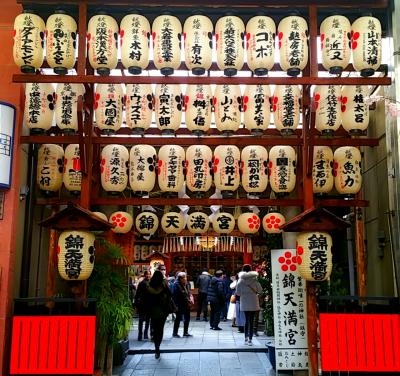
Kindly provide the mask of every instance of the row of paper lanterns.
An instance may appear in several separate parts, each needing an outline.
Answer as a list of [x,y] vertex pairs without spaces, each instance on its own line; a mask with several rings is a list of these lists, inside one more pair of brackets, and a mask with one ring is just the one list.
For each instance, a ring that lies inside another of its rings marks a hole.
[[[158,175],[158,185],[162,192],[179,192],[183,189],[186,180],[186,188],[193,193],[205,193],[211,188],[213,181],[216,188],[222,191],[224,197],[231,197],[241,184],[246,192],[253,195],[260,195],[266,190],[269,182],[272,190],[278,194],[287,194],[294,190],[296,182],[296,152],[292,146],[273,146],[268,153],[265,147],[258,145],[249,145],[240,150],[236,145],[221,145],[216,147],[214,153],[207,145],[191,145],[186,150],[178,145],[167,145],[160,147],[158,154],[154,146],[143,144],[135,145],[129,150],[123,145],[111,144],[102,148],[100,165],[102,189],[112,194],[118,194],[124,191],[129,184],[134,193],[140,196],[148,195],[155,187]],[[361,154],[358,148],[350,146],[339,147],[333,152],[329,146],[315,146],[313,158],[313,189],[315,194],[329,194],[334,186],[339,193],[345,195],[353,195],[359,192],[362,184],[361,163]],[[80,153],[78,144],[69,144],[64,151],[61,146],[52,144],[43,144],[38,151],[37,182],[40,189],[49,194],[58,192],[64,183],[65,188],[75,194],[79,194],[81,187]]]
[[[181,42],[183,38],[185,61],[187,68],[197,75],[203,74],[212,66],[213,36],[215,32],[217,63],[218,67],[228,76],[233,76],[243,67],[246,50],[248,67],[257,75],[265,75],[273,68],[276,36],[281,68],[292,76],[298,76],[308,63],[308,41],[309,35],[307,21],[299,16],[289,16],[282,19],[277,28],[273,19],[267,16],[256,16],[250,19],[246,26],[238,16],[226,16],[219,18],[214,28],[210,19],[203,15],[194,15],[186,19],[183,28],[178,18],[172,15],[164,14],[156,17],[151,28],[149,21],[140,14],[128,14],[122,19],[120,27],[113,17],[104,13],[95,15],[88,21],[87,42],[89,64],[101,75],[110,75],[110,70],[116,68],[118,60],[118,33],[120,38],[121,60],[124,68],[133,74],[139,74],[148,67],[150,52],[150,35],[153,41],[154,65],[165,75],[169,75],[179,68],[181,61]],[[46,24],[41,17],[27,10],[22,14],[17,16],[14,25],[14,60],[24,73],[33,73],[42,66],[44,43],[46,38],[46,59],[49,65],[57,74],[64,74],[75,65],[77,29],[75,19],[61,11],[50,16]],[[337,74],[347,67],[352,53],[354,68],[364,76],[370,76],[381,64],[381,42],[382,34],[380,22],[376,17],[364,16],[357,19],[352,23],[343,15],[334,15],[325,19],[320,26],[320,36],[323,66],[333,74]]]
[[[124,103],[126,112],[126,126],[136,133],[143,133],[151,126],[153,109],[155,113],[156,126],[164,133],[173,133],[181,127],[182,111],[186,111],[184,118],[186,128],[198,135],[205,134],[211,127],[213,111],[217,130],[226,133],[232,133],[238,130],[243,120],[245,128],[256,134],[260,134],[269,127],[272,109],[275,127],[284,135],[292,134],[300,123],[300,111],[301,91],[297,85],[276,85],[272,98],[269,85],[247,85],[242,96],[240,85],[216,85],[214,94],[210,85],[188,85],[184,97],[179,84],[158,84],[153,95],[151,84],[126,84],[126,95],[121,84],[97,84],[94,101],[96,125],[104,134],[113,134],[122,127]],[[52,83],[32,83],[26,85],[25,96],[25,110],[24,115],[25,123],[32,133],[42,133],[50,129],[53,123],[54,111],[57,126],[65,133],[77,132],[78,127],[77,106],[78,96],[84,94],[84,87],[80,84],[58,84],[55,93]],[[368,86],[359,85],[355,86],[322,85],[314,87],[314,98],[316,111],[315,126],[322,134],[331,134],[341,126],[351,134],[359,134],[367,129],[369,121],[369,108],[367,100],[369,96]]]

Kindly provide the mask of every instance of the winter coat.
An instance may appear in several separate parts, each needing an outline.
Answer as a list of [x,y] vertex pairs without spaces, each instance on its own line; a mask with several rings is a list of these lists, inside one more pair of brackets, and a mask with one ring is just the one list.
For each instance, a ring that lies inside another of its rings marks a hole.
[[208,292],[208,288],[211,280],[211,276],[206,272],[203,272],[198,278],[196,282],[196,286],[198,287],[199,292],[203,293],[207,293]]
[[146,291],[149,281],[150,280],[143,279],[138,285],[135,297],[135,307],[137,311],[138,314],[141,315],[145,312],[146,301],[145,300]]
[[260,309],[259,303],[258,294],[262,292],[262,288],[260,284],[257,280],[258,273],[254,271],[244,272],[239,273],[239,280],[237,284],[236,291],[236,295],[240,296],[240,311],[259,311]]
[[222,307],[225,303],[225,294],[224,290],[223,281],[220,279],[214,276],[213,278],[212,276],[210,283],[207,293],[207,298],[208,302],[218,303],[219,302]]
[[190,311],[190,286],[191,285],[187,284],[184,286],[176,280],[173,286],[172,295],[174,301],[178,309],[178,311],[183,312]]
[[165,282],[161,287],[157,288],[151,287],[148,283],[144,292],[145,312],[146,314],[155,319],[159,319],[167,317],[169,313],[169,304],[171,297],[171,293]]

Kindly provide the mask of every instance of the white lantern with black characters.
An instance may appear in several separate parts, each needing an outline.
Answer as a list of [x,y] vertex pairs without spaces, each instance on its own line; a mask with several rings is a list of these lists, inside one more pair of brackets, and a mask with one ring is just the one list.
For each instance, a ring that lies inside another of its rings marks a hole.
[[313,192],[316,194],[326,194],[330,192],[333,188],[334,183],[333,168],[333,154],[332,149],[328,146],[314,146],[313,159],[312,177],[313,183]]
[[240,232],[246,235],[249,235],[254,234],[258,232],[260,228],[260,219],[258,215],[254,213],[244,213],[240,214],[237,221],[238,223],[238,228]]
[[38,151],[37,174],[37,183],[42,193],[47,196],[54,196],[61,188],[63,180],[63,163],[64,151],[61,146],[53,144],[43,144]]
[[155,114],[157,127],[160,129],[163,134],[174,134],[174,132],[178,130],[181,124],[182,114],[182,94],[180,84],[157,84],[155,91]]
[[187,148],[186,153],[186,184],[188,189],[192,192],[196,192],[197,194],[201,194],[202,192],[206,192],[211,188],[212,182],[212,151],[209,146],[203,145],[192,145]]
[[197,84],[193,85],[187,85],[184,102],[185,116],[185,122],[187,129],[196,135],[200,136],[206,133],[210,129],[212,112],[213,100],[212,90],[210,85]]
[[126,124],[135,134],[142,134],[151,126],[154,103],[154,97],[152,92],[152,88],[150,84],[126,84]]
[[240,86],[238,85],[216,85],[214,96],[215,96],[215,122],[217,129],[225,134],[230,134],[238,130],[241,122],[242,100]]
[[233,197],[233,193],[238,189],[240,181],[239,165],[240,157],[240,151],[238,147],[234,145],[220,145],[215,148],[213,160],[214,180],[216,188],[220,190],[224,198]]
[[243,97],[244,127],[252,132],[251,133],[258,136],[262,135],[264,130],[268,129],[270,122],[270,97],[271,95],[269,85],[246,85]]
[[232,214],[225,212],[221,212],[217,214],[216,214],[213,219],[212,224],[214,231],[218,233],[219,234],[227,234],[231,233],[234,229],[235,225],[235,220]]
[[129,179],[131,188],[135,195],[140,196],[145,196],[154,188],[156,180],[156,161],[157,157],[155,148],[149,145],[139,144],[132,146],[130,152],[130,160]]
[[334,155],[334,165],[335,187],[340,194],[352,197],[360,191],[362,185],[361,162],[361,153],[357,147],[349,146],[341,147],[335,150]]
[[110,229],[115,233],[122,234],[128,233],[132,228],[133,224],[133,220],[132,215],[128,213],[123,211],[118,211],[111,214],[109,219],[109,223],[113,224],[114,228]]
[[159,221],[157,216],[154,212],[146,211],[139,214],[138,214],[135,220],[135,225],[136,229],[140,234],[145,235],[153,235],[157,230],[159,225]]
[[367,85],[344,85],[342,89],[342,124],[344,129],[351,135],[362,135],[367,128],[369,123],[369,106],[367,103],[367,98],[369,95],[369,90]]
[[158,158],[158,183],[161,191],[166,192],[178,192],[182,189],[184,182],[184,174],[183,169],[185,161],[185,151],[181,146],[177,145],[164,145],[159,149]]
[[340,127],[342,118],[341,111],[341,87],[337,85],[320,85],[315,87],[314,92],[315,112],[315,126],[318,131],[325,135],[331,135]]
[[210,223],[208,215],[202,212],[195,211],[197,212],[190,213],[188,217],[187,223],[187,227],[190,232],[197,235],[198,234],[203,234],[207,232],[209,228]]
[[277,85],[274,92],[273,103],[274,122],[276,128],[280,131],[282,135],[290,135],[298,128],[300,117],[300,105],[301,91],[297,85]]
[[81,190],[81,184],[82,178],[80,158],[80,153],[79,144],[70,144],[65,148],[64,157],[64,163],[63,182],[66,189],[75,195],[79,195]]
[[242,183],[243,189],[248,193],[254,195],[260,194],[266,190],[268,183],[268,153],[265,147],[258,145],[249,145],[242,149],[241,155]]
[[171,211],[164,214],[161,219],[161,226],[163,230],[166,234],[178,234],[183,230],[185,226],[185,222],[184,217],[180,212],[175,212]]
[[290,193],[294,190],[296,182],[296,153],[294,148],[290,146],[274,146],[270,149],[269,156],[269,169],[271,189],[276,193],[281,195]]

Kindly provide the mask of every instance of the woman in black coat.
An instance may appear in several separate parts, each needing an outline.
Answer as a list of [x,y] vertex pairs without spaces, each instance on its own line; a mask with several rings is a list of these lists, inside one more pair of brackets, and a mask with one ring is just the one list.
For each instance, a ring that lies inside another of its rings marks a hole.
[[173,332],[173,337],[179,338],[180,337],[178,333],[180,322],[183,316],[184,325],[183,336],[187,337],[192,336],[188,333],[188,329],[190,320],[191,292],[190,291],[190,286],[187,281],[186,273],[182,272],[177,274],[177,278],[173,286],[172,296],[177,307],[177,312],[175,318]]

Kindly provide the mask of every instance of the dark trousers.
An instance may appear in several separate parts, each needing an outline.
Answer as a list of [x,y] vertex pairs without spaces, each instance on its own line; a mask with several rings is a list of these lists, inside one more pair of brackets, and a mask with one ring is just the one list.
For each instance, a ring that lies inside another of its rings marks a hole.
[[244,311],[246,319],[245,326],[245,338],[249,338],[251,340],[253,336],[253,331],[254,317],[256,312],[254,311]]
[[150,322],[150,317],[144,314],[139,314],[138,331],[138,339],[140,339],[141,340],[143,336],[143,324],[145,324],[144,331],[144,337],[146,338],[148,337],[148,333]]
[[198,297],[197,317],[198,318],[200,318],[201,312],[203,312],[203,317],[206,318],[207,318],[208,310],[207,303],[207,293],[201,292],[199,292]]
[[151,319],[153,332],[153,338],[156,352],[159,352],[161,342],[162,342],[164,331],[164,327],[166,319],[166,315],[161,318],[153,318]]
[[176,314],[175,321],[174,319],[173,335],[177,335],[178,333],[180,323],[183,317],[184,327],[183,334],[187,334],[190,320],[190,312],[189,310],[181,311],[177,310],[179,311]]
[[210,304],[210,327],[212,328],[217,328],[220,322],[221,309],[221,305],[219,302],[215,302],[211,301]]
[[253,334],[256,334],[258,332],[259,320],[259,315],[260,311],[256,311],[254,316],[253,327]]
[[224,305],[222,306],[221,311],[221,319],[225,319],[226,321],[227,317],[228,309],[229,305],[229,301],[226,301]]

